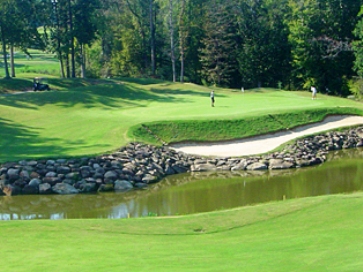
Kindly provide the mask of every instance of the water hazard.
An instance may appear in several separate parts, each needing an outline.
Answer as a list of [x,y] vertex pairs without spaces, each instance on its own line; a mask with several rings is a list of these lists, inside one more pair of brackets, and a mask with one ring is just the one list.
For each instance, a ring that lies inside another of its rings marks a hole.
[[363,148],[353,150],[330,153],[329,161],[319,166],[299,169],[255,172],[220,172],[189,174],[171,176],[156,184],[150,186],[145,190],[141,190],[122,193],[103,193],[84,195],[34,195],[5,197],[0,197],[0,220],[60,219],[91,218],[117,218],[178,215],[213,211],[286,199],[341,193],[346,193],[363,190]]

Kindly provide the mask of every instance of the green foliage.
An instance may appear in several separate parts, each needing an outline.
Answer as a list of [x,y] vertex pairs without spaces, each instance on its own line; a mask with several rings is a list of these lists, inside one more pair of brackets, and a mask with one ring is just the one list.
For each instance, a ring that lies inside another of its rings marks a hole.
[[359,15],[360,15],[360,19],[356,25],[355,29],[354,30],[354,34],[356,38],[357,39],[353,42],[352,47],[353,48],[355,57],[354,68],[357,72],[360,77],[363,77],[363,6],[362,8]]
[[353,39],[352,32],[358,19],[357,15],[362,4],[362,1],[321,1],[317,0],[307,1],[300,1],[290,0],[291,16],[289,20],[290,34],[289,38],[292,45],[293,66],[292,77],[294,84],[297,88],[308,87],[312,81],[323,93],[327,90],[334,94],[345,96],[350,93],[347,87],[347,80],[353,76],[352,64],[354,59],[349,44]]
[[206,7],[206,12],[204,24],[204,37],[202,40],[202,46],[200,49],[200,59],[202,67],[202,75],[205,80],[213,85],[222,86],[228,86],[230,83],[233,75],[237,70],[235,52],[236,43],[235,39],[236,33],[235,34],[236,29],[234,24],[235,20],[228,11],[230,10],[226,4],[215,3],[217,1],[212,1],[210,5]]
[[238,49],[238,59],[241,82],[242,86],[246,87],[271,86],[275,87],[279,81],[286,85],[288,84],[290,71],[290,46],[288,40],[288,29],[285,20],[286,13],[289,11],[287,7],[287,1],[267,1],[255,0],[253,1],[240,1],[237,19],[238,23],[240,43]]
[[354,78],[349,81],[349,87],[350,91],[354,94],[355,98],[359,99],[360,101],[363,97],[363,79],[361,78]]

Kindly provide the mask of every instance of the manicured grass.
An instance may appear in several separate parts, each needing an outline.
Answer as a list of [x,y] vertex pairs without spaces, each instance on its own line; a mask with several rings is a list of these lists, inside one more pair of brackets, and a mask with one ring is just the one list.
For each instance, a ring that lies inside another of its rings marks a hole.
[[173,143],[187,141],[197,141],[201,142],[230,140],[249,137],[287,129],[301,125],[311,123],[322,121],[327,115],[340,114],[363,115],[362,109],[343,107],[345,108],[329,108],[305,110],[298,110],[294,112],[270,114],[252,117],[247,117],[242,119],[210,120],[182,121],[178,120],[174,121],[162,121],[144,124],[140,124],[130,129],[130,135],[135,135],[137,139],[143,142],[149,142],[158,145],[162,143]]
[[[31,58],[27,58],[26,54],[20,51],[16,50],[14,56],[15,72],[17,77],[21,77],[26,76],[29,74],[33,74],[55,76],[60,76],[59,69],[59,63],[55,55],[44,52],[37,50],[28,50],[32,57]],[[5,76],[4,66],[3,62],[0,62],[0,78]],[[8,63],[10,63],[10,59],[8,59]]]
[[109,220],[17,221],[0,222],[0,231],[2,254],[0,261],[1,267],[6,271],[98,271],[253,271],[361,271],[363,267],[362,255],[363,251],[363,193],[356,193],[349,195],[340,195],[288,200],[224,211],[169,218],[152,217],[135,219]]
[[[0,96],[0,162],[37,158],[53,158],[90,155],[106,153],[133,141],[155,142],[152,137],[147,138],[144,134],[133,133],[140,124],[160,123],[180,127],[177,133],[172,129],[161,127],[157,133],[165,133],[168,142],[190,140],[209,140],[239,138],[286,128],[289,124],[300,124],[324,113],[361,113],[362,104],[348,99],[319,95],[317,100],[312,100],[309,92],[293,92],[265,89],[248,90],[243,94],[234,90],[216,89],[216,107],[211,108],[209,98],[209,88],[192,84],[180,84],[155,80],[115,79],[92,80],[76,79],[59,79],[49,76],[48,81],[53,91]],[[0,90],[16,91],[14,82],[31,82],[31,78],[18,78],[9,80],[0,79]],[[183,136],[175,139],[175,134]],[[194,133],[199,130],[199,134]]]
[[[363,192],[350,195],[341,195],[289,200],[223,211],[169,218],[160,217],[118,220],[71,220],[53,221],[49,220],[0,222],[1,259],[0,267],[5,271],[193,271],[359,271],[363,269],[362,255],[363,249]],[[137,139],[147,139],[144,134],[137,135],[131,134],[142,124],[149,126],[167,126],[176,124],[184,134],[182,140],[191,139],[202,140],[202,133],[195,137],[192,133],[197,127],[212,140],[223,135],[235,133],[233,137],[249,136],[241,132],[259,133],[286,127],[291,124],[321,118],[322,113],[361,113],[362,104],[350,100],[320,95],[313,102],[309,92],[290,92],[267,89],[248,90],[243,94],[235,90],[216,89],[216,108],[210,107],[208,88],[191,84],[176,84],[156,80],[128,79],[92,80],[64,80],[48,77],[53,91],[0,96],[0,162],[43,157],[83,156],[108,152]],[[36,74],[30,74],[11,80],[0,80],[0,93],[22,91]],[[152,129],[162,134],[166,128]],[[0,201],[7,201],[8,197],[1,197]],[[171,131],[169,138],[174,137],[175,132]]]

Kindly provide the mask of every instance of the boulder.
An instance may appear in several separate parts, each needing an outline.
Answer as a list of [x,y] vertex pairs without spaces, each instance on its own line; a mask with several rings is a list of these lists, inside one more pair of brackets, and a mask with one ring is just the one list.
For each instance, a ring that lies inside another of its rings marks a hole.
[[22,190],[22,193],[25,194],[38,194],[39,192],[39,187],[37,186],[33,186],[28,184],[27,186],[26,184]]
[[158,181],[158,177],[150,174],[146,174],[142,179],[142,182],[146,183],[150,184],[148,183],[153,183]]
[[247,166],[247,161],[246,159],[242,159],[238,164],[234,165],[231,169],[232,171],[236,171],[245,170]]
[[273,170],[278,169],[286,169],[291,168],[295,165],[290,161],[288,161],[281,159],[272,159],[270,160],[269,161],[269,169]]
[[79,192],[78,190],[71,185],[67,183],[57,183],[52,187],[52,191],[57,194],[78,194]]
[[105,183],[112,183],[117,180],[118,176],[118,174],[114,171],[107,171],[104,175],[104,179]]
[[204,164],[195,164],[191,166],[191,171],[194,172],[201,172],[212,171],[216,171],[217,169],[216,165],[208,163]]
[[85,193],[89,193],[96,192],[97,190],[96,183],[83,183],[79,185],[79,188],[80,192]]
[[43,184],[39,184],[39,193],[42,194],[49,194],[53,192],[52,189],[51,185],[48,183],[41,183]]
[[260,162],[257,162],[253,163],[247,166],[246,169],[249,170],[266,170],[268,168],[267,165],[264,164]]
[[117,191],[128,191],[134,188],[133,187],[133,186],[129,181],[125,180],[116,180],[114,184],[114,190]]

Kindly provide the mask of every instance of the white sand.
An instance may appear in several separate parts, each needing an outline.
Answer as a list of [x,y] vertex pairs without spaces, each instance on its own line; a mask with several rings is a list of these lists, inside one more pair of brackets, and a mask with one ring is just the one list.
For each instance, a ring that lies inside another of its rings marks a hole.
[[252,137],[245,139],[219,143],[211,143],[195,144],[191,143],[170,145],[171,148],[177,151],[181,151],[188,154],[222,157],[231,156],[244,156],[269,152],[280,146],[280,145],[296,138],[342,127],[345,127],[363,124],[363,117],[357,116],[332,116],[326,118],[323,122],[301,126],[297,128],[275,133],[273,133],[261,136]]

